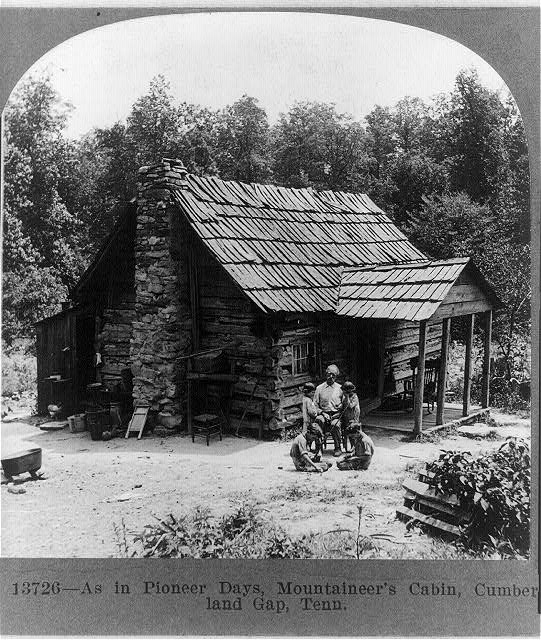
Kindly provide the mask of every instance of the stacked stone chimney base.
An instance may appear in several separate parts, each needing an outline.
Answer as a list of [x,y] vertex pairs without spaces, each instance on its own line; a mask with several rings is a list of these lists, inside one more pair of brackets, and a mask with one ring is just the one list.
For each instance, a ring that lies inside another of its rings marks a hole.
[[[162,414],[162,430],[179,428],[180,416],[185,412],[186,396],[183,356],[191,351],[191,324],[189,304],[187,297],[187,271],[185,255],[171,249],[174,244],[178,246],[178,239],[173,243],[172,229],[179,226],[172,223],[178,212],[171,199],[171,188],[182,188],[186,171],[180,161],[164,160],[161,164],[140,168],[139,173],[137,223],[135,247],[135,317],[130,345],[130,356],[133,379],[134,405],[149,404],[153,413]],[[171,414],[173,418],[165,419],[164,414]]]

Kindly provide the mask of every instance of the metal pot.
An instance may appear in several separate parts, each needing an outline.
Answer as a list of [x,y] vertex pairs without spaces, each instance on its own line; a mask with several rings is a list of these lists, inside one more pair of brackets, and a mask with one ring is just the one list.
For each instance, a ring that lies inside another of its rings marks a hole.
[[42,448],[35,448],[24,451],[15,453],[1,459],[1,464],[5,475],[9,477],[26,472],[29,472],[33,477],[36,471],[40,469],[42,462]]

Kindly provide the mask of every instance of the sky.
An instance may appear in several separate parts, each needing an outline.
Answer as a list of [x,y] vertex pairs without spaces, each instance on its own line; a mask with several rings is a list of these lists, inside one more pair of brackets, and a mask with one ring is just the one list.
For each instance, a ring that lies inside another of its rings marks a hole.
[[258,99],[272,123],[296,101],[322,101],[336,104],[337,110],[360,120],[377,105],[390,106],[406,95],[427,99],[439,93],[451,91],[459,69],[475,67],[487,88],[505,93],[508,89],[500,76],[481,58],[459,43],[429,31],[385,21],[336,15],[281,13],[201,14],[160,16],[122,22],[92,30],[68,40],[46,54],[27,73],[49,72],[56,90],[75,107],[66,132],[69,137],[77,137],[96,127],[105,127],[125,120],[134,101],[148,91],[151,79],[160,73],[165,76],[176,99],[216,109],[224,107],[246,94]]

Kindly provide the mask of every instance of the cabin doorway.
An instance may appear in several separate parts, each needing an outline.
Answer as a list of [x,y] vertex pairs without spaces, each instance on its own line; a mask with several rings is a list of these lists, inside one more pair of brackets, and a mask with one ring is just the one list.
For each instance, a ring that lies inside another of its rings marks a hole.
[[353,367],[358,396],[360,400],[376,398],[378,394],[378,377],[380,369],[379,336],[379,325],[374,322],[370,322],[362,320],[357,320],[354,324],[353,336],[354,340],[353,349]]
[[76,377],[77,383],[77,398],[85,397],[87,385],[91,383],[95,382],[94,351],[93,345],[94,339],[95,320],[93,315],[82,315],[76,317],[76,367],[77,373]]

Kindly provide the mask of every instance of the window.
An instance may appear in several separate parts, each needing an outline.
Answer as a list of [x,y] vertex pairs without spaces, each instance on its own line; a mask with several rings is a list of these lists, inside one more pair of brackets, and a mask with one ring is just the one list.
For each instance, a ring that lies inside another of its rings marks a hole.
[[293,375],[297,375],[307,373],[314,373],[316,369],[316,343],[313,341],[293,345],[293,352],[292,371]]

